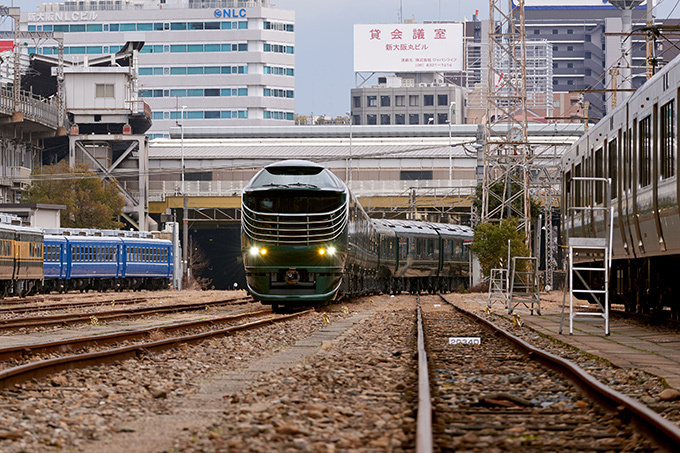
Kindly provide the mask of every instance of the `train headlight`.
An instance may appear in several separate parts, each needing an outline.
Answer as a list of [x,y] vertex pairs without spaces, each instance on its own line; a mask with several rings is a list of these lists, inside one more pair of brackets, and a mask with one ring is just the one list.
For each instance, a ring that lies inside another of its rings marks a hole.
[[324,248],[323,247],[318,249],[318,254],[321,256],[330,255],[328,256],[333,256],[336,252],[336,251],[335,247],[331,246],[330,247]]
[[249,251],[251,256],[263,255],[261,256],[263,256],[267,254],[267,249],[265,248],[259,248],[255,246],[252,246]]

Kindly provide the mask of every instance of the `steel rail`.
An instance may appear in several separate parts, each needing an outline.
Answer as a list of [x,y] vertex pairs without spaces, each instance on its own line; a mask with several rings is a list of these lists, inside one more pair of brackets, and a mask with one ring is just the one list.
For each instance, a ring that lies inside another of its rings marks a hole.
[[[153,302],[153,299],[158,299],[159,297],[139,297],[135,298],[127,298],[103,300],[99,301],[81,302],[66,302],[41,305],[33,305],[17,307],[10,307],[0,308],[0,314],[10,314],[61,310],[73,308],[81,308],[101,306],[112,305],[128,305],[145,302]],[[237,301],[251,299],[247,297],[237,297],[229,300]]]
[[638,429],[651,437],[661,446],[671,452],[680,452],[680,428],[667,420],[646,406],[619,392],[606,386],[594,378],[575,364],[570,361],[534,347],[485,319],[450,302],[444,296],[440,295],[441,299],[462,313],[468,316],[504,338],[513,346],[528,357],[557,372],[598,403],[612,412],[618,413],[620,418],[632,421]]
[[30,327],[42,327],[71,324],[86,322],[100,321],[135,317],[156,314],[201,310],[208,309],[208,307],[234,304],[238,304],[237,299],[224,300],[208,302],[179,304],[172,305],[145,307],[140,307],[129,309],[112,310],[104,311],[97,311],[79,314],[66,314],[46,316],[40,316],[6,319],[0,319],[0,330],[5,329],[14,329]]
[[250,317],[272,314],[272,309],[258,311],[207,319],[179,323],[142,329],[99,335],[94,335],[55,341],[9,347],[0,349],[0,361],[15,359],[22,359],[33,355],[57,352],[69,352],[84,347],[101,346],[145,338],[154,333],[161,332],[165,333],[193,328],[198,328],[230,322]]
[[429,374],[426,351],[425,350],[424,333],[420,303],[420,296],[417,294],[417,311],[418,333],[417,343],[418,361],[418,404],[417,419],[416,442],[416,453],[431,453],[433,450],[432,407],[429,380]]
[[114,299],[92,302],[65,302],[41,305],[28,305],[24,306],[0,308],[0,314],[5,314],[24,313],[42,311],[53,311],[74,308],[78,308],[94,306],[115,304],[126,305],[148,301],[148,299],[144,297],[138,298]]
[[228,335],[234,332],[247,330],[288,320],[314,311],[312,309],[301,312],[230,327],[213,331],[177,337],[102,351],[68,356],[30,363],[0,371],[0,389],[6,389],[16,384],[25,382],[31,379],[43,377],[63,370],[83,368],[90,366],[106,364],[144,355],[151,351],[160,351],[172,348],[182,344],[194,344],[209,338]]

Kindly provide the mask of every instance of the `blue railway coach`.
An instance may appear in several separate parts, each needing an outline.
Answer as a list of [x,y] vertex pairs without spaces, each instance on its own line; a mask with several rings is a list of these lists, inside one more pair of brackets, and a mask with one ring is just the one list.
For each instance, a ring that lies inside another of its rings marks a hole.
[[109,289],[121,290],[126,289],[160,289],[168,286],[173,274],[173,254],[171,241],[152,238],[138,238],[111,236],[52,235],[47,234],[44,239],[44,284],[42,288],[44,292],[78,290],[83,291],[92,290],[103,291]]

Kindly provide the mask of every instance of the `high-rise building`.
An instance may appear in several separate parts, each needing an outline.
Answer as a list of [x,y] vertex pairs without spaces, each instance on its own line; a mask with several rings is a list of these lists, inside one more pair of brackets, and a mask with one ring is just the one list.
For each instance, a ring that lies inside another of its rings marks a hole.
[[[557,4],[548,0],[535,0],[525,4],[526,41],[547,40],[552,46],[552,89],[555,95],[555,111],[574,114],[574,110],[560,103],[579,104],[578,109],[587,101],[590,108],[588,116],[592,118],[601,118],[610,110],[613,93],[612,77],[618,69],[620,85],[621,67],[631,67],[633,77],[632,86],[637,89],[645,80],[645,37],[638,33],[629,35],[622,33],[621,11],[606,2],[587,0]],[[633,27],[645,26],[646,7],[642,6],[632,11]],[[632,55],[622,56],[622,39],[632,40]],[[623,99],[621,92],[617,99]]]
[[[21,29],[29,31],[64,31],[65,58],[80,61],[118,52],[127,42],[145,42],[138,56],[138,94],[151,106],[153,124],[147,133],[151,138],[169,136],[169,128],[181,123],[185,126],[253,126],[294,124],[295,98],[295,12],[275,8],[266,0],[82,0],[43,4],[34,12],[21,12]],[[55,55],[57,51],[51,42],[26,42],[29,53]]]

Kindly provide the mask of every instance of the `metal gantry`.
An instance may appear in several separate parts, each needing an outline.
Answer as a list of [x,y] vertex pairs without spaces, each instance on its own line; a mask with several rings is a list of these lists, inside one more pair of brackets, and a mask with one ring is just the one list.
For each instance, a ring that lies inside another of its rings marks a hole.
[[514,216],[520,219],[520,226],[529,238],[530,227],[529,166],[531,150],[527,141],[526,45],[524,17],[524,0],[519,0],[515,3],[509,0],[507,10],[502,7],[503,0],[490,0],[490,22],[489,31],[486,130],[484,156],[484,172],[482,188],[482,222],[499,222],[510,216]]

